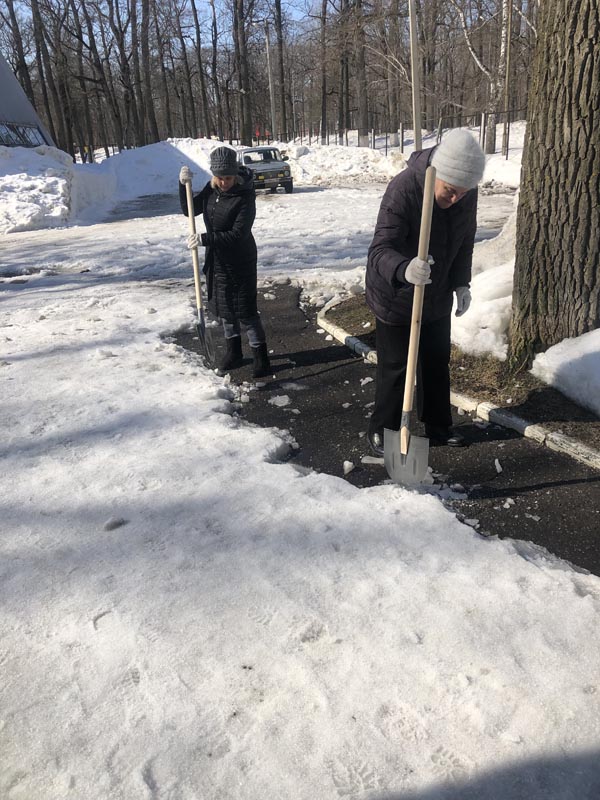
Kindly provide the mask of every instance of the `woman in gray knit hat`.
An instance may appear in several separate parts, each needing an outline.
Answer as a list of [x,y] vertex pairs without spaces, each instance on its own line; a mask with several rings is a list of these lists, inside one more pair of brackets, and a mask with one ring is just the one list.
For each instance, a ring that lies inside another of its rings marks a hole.
[[[189,235],[188,247],[206,247],[203,271],[207,280],[208,306],[212,313],[222,320],[227,350],[218,368],[220,375],[243,365],[241,328],[245,328],[253,358],[253,377],[258,378],[270,374],[271,370],[264,330],[257,307],[257,251],[252,229],[256,213],[253,177],[250,170],[238,164],[237,153],[233,148],[223,145],[213,150],[210,155],[210,164],[213,177],[193,198],[194,215],[203,214],[206,233]],[[192,181],[192,172],[184,165],[179,174],[179,193],[182,212],[187,216],[188,212],[185,184]]]
[[[449,373],[451,314],[455,295],[457,317],[469,309],[472,256],[476,229],[477,189],[485,168],[485,156],[473,136],[468,131],[456,129],[448,133],[437,147],[412,153],[406,168],[391,181],[382,200],[374,235],[368,254],[366,277],[366,301],[376,317],[377,372],[375,405],[369,425],[368,438],[372,449],[380,456],[384,451],[384,429],[400,430],[414,286],[425,285],[418,360],[417,402],[419,419],[424,422],[426,436],[435,443],[453,446],[464,446],[465,438],[452,428]],[[436,168],[436,175],[429,258],[423,261],[417,257],[425,172],[430,163]]]

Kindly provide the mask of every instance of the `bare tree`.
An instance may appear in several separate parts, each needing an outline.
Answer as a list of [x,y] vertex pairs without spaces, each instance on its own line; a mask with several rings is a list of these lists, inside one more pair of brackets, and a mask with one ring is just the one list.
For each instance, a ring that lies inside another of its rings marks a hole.
[[143,106],[145,114],[146,126],[148,133],[148,138],[150,142],[159,142],[159,133],[155,110],[152,87],[151,76],[150,43],[149,39],[150,35],[150,0],[141,0],[141,59],[143,80],[142,85]]
[[506,50],[508,38],[508,4],[511,0],[500,0],[500,51],[498,62],[494,67],[484,61],[482,54],[477,52],[474,40],[474,32],[478,29],[469,18],[465,9],[459,0],[449,0],[457,12],[468,49],[475,63],[484,75],[487,81],[488,89],[487,109],[488,117],[485,148],[487,153],[494,153],[496,146],[496,129],[497,117],[504,88],[504,83],[506,64]]
[[195,47],[196,59],[200,89],[201,111],[200,129],[203,136],[210,137],[212,130],[209,111],[205,72],[202,60],[202,48],[200,26],[195,0],[190,0],[190,3],[193,15],[195,34]]
[[355,0],[354,9],[355,35],[355,62],[356,88],[358,112],[358,144],[362,147],[369,147],[368,101],[368,86],[365,53],[365,34],[363,8],[362,0]]
[[281,121],[281,128],[279,132],[280,138],[287,139],[288,135],[288,130],[286,106],[286,87],[284,63],[284,40],[282,20],[281,0],[274,0],[276,38],[277,46],[278,81]]

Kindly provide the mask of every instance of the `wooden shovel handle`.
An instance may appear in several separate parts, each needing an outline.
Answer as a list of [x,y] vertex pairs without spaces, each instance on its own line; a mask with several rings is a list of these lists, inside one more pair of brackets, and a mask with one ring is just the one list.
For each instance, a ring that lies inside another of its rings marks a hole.
[[[415,381],[421,324],[424,293],[425,286],[415,286],[413,299],[411,323],[402,413],[402,422],[400,434],[401,446],[401,454],[407,454],[410,435],[408,420],[413,407]],[[432,216],[436,171],[434,167],[430,166],[426,169],[418,250],[418,257],[423,260],[427,259],[428,255]]]
[[[202,307],[202,299],[200,285],[200,273],[198,251],[198,247],[191,248],[192,255],[195,289],[197,310],[200,314]],[[189,229],[191,234],[195,234],[196,230],[193,199],[192,188],[192,182],[188,180],[185,184],[188,211]]]

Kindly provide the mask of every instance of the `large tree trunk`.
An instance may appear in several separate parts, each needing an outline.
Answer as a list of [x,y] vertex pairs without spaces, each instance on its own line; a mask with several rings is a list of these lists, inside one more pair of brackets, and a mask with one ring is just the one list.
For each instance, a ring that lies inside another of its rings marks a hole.
[[322,0],[320,27],[320,54],[321,86],[321,145],[327,144],[327,128],[328,124],[327,115],[327,10],[328,0]]
[[285,76],[284,62],[283,39],[281,0],[275,0],[274,6],[275,10],[275,25],[277,45],[278,82],[279,86],[281,122],[280,138],[284,141],[288,141],[288,129],[286,107]]
[[575,5],[569,0],[553,0],[542,4],[537,44],[530,87],[527,132],[517,224],[517,241],[512,321],[510,333],[509,363],[514,371],[530,365],[534,355],[569,337],[576,337],[600,326],[600,110],[598,104],[600,93],[600,14],[597,0],[583,0]]
[[386,70],[387,84],[387,99],[390,134],[390,147],[399,147],[399,137],[398,133],[400,125],[399,94],[398,88],[399,80],[398,68],[395,63],[395,54],[400,51],[399,22],[399,0],[392,0],[389,24],[389,44],[386,48],[387,60]]
[[143,81],[142,85],[143,97],[143,106],[145,113],[147,138],[152,143],[160,140],[152,90],[151,75],[150,50],[150,0],[141,0],[141,48],[142,70]]
[[152,14],[155,32],[160,70],[160,83],[162,91],[162,104],[164,111],[164,126],[166,130],[166,134],[168,138],[173,138],[174,132],[173,122],[171,110],[169,88],[167,77],[167,68],[165,62],[167,57],[167,53],[161,30],[156,2],[152,1]]
[[[179,42],[182,66],[184,77],[184,86],[181,87],[182,116],[184,120],[185,131],[185,135],[193,138],[197,138],[199,134],[196,112],[196,106],[192,86],[191,72],[184,35],[181,23],[181,12],[179,9],[176,14],[176,29]],[[191,129],[187,122],[187,109],[191,115]],[[189,109],[182,104],[189,103]],[[187,88],[187,101],[184,93]]]
[[245,24],[246,16],[244,0],[234,0],[234,36],[236,52],[236,58],[239,80],[239,87],[241,127],[240,137],[242,145],[252,146],[252,114],[250,84],[250,79]]
[[368,107],[368,96],[367,73],[365,54],[365,36],[362,0],[356,0],[355,9],[355,53],[356,85],[358,112],[358,146],[363,147],[369,147]]
[[201,110],[199,127],[201,135],[206,138],[209,138],[212,132],[212,127],[210,119],[208,99],[204,66],[202,62],[202,46],[200,26],[195,0],[190,0],[194,21],[196,58],[200,91],[200,100]]
[[[221,98],[218,69],[218,30],[216,13],[214,0],[208,0],[211,7],[211,81],[213,89],[215,106],[217,135],[220,141],[224,141],[224,132],[223,111],[221,105]],[[230,138],[231,136],[231,124],[230,126]]]

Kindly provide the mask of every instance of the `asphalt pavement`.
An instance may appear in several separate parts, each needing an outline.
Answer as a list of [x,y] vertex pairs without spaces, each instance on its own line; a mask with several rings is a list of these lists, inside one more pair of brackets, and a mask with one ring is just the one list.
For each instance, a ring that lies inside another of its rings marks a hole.
[[[481,535],[513,539],[524,556],[544,557],[544,550],[582,570],[600,575],[600,471],[499,425],[482,423],[454,409],[456,424],[469,443],[466,448],[430,447],[429,461],[435,485],[416,490],[437,492],[448,507]],[[231,373],[232,382],[242,387],[248,401],[239,404],[237,413],[251,423],[289,430],[298,446],[290,458],[300,467],[336,475],[359,487],[373,486],[390,480],[382,464],[364,464],[362,458],[371,456],[365,434],[374,397],[375,367],[318,328],[315,309],[299,307],[300,290],[283,281],[267,288],[269,299],[258,297],[273,367],[273,377],[253,381],[249,348],[244,340],[245,366]],[[193,332],[178,334],[177,343],[195,351],[198,345]],[[220,328],[215,338],[218,356],[223,348]],[[345,462],[351,462],[355,467],[345,475]],[[423,429],[416,423],[413,433],[419,434]]]

